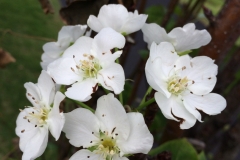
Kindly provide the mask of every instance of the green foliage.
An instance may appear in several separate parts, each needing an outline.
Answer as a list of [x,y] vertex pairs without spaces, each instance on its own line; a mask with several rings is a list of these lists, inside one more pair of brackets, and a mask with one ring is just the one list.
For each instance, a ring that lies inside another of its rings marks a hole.
[[158,154],[164,151],[170,151],[172,154],[172,160],[199,160],[198,157],[198,155],[196,151],[190,143],[184,138],[182,139],[180,139],[169,141],[150,151],[149,154],[153,156]]
[[[23,1],[18,1],[0,0],[0,47],[12,54],[16,61],[17,62],[9,64],[5,69],[0,69],[0,86],[1,90],[0,103],[0,108],[2,112],[0,114],[0,142],[1,140],[0,149],[0,159],[9,153],[18,143],[15,142],[17,137],[15,134],[16,120],[20,108],[31,105],[25,95],[26,89],[22,86],[27,82],[32,82],[36,83],[41,70],[40,63],[40,59],[42,52],[42,47],[47,41],[33,39],[35,36],[54,39],[57,39],[57,34],[63,24],[57,14],[53,15],[45,15],[38,1],[27,0]],[[52,152],[56,153],[52,146],[56,142],[49,144],[45,154],[46,159],[52,159],[47,156],[53,153]],[[16,36],[5,32],[7,30],[11,30],[16,33],[24,35],[27,35],[27,37]],[[52,1],[55,8],[55,12],[57,12],[59,7],[58,1],[56,0]],[[20,157],[16,158],[20,160]]]
[[162,134],[166,126],[167,120],[164,116],[160,110],[157,111],[159,112],[157,112],[155,117],[149,129],[150,129],[151,132],[154,136],[154,140],[158,142],[158,140],[159,142],[162,136]]
[[[207,0],[204,2],[204,6],[208,8],[208,9],[212,11],[213,15],[216,16],[218,14],[222,7],[225,1],[226,0]],[[202,8],[201,10],[198,14],[197,19],[207,26],[209,22],[208,21],[204,14]],[[191,6],[193,6],[195,4],[196,0],[191,0],[192,2],[191,1]],[[182,0],[179,2],[184,3],[186,4],[189,0]]]
[[202,151],[198,156],[198,160],[207,160],[205,153]]
[[162,22],[162,18],[163,19],[166,12],[166,8],[165,7],[161,5],[156,5],[158,6],[152,6],[148,7],[145,11],[145,14],[148,14],[148,20],[147,18],[148,23],[155,23],[159,24]]
[[143,49],[139,51],[139,53],[142,59],[147,60],[149,56],[149,51],[144,49]]

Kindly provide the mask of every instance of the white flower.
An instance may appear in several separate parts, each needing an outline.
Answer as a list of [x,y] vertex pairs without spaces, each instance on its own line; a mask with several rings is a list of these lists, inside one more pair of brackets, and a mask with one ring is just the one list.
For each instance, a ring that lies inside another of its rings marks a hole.
[[150,23],[152,24],[145,24],[142,29],[144,36],[144,41],[148,43],[148,48],[150,48],[151,44],[154,42],[158,44],[162,42],[171,42],[174,47],[177,53],[188,51],[192,49],[196,49],[207,44],[211,41],[211,37],[209,33],[204,29],[205,30],[197,30],[195,29],[195,25],[194,23],[190,23],[183,26],[183,28],[179,27],[173,29],[170,33],[166,33],[165,29],[154,23]]
[[80,108],[76,109],[69,113],[65,113],[66,121],[63,130],[66,134],[66,138],[70,139],[69,142],[76,147],[81,147],[86,148],[75,153],[69,160],[107,160],[129,160],[124,156],[129,154],[142,153],[147,154],[151,148],[153,144],[153,137],[149,131],[144,121],[142,114],[138,113],[126,113],[123,107],[119,101],[110,92],[110,94],[100,97],[97,102],[97,106],[95,114],[90,111],[86,109]]
[[43,70],[36,85],[30,82],[25,83],[24,87],[27,89],[26,95],[30,102],[32,103],[33,107],[29,107],[22,110],[18,116],[17,121],[16,133],[20,138],[20,149],[24,152],[22,158],[24,160],[32,160],[42,155],[47,145],[48,137],[48,128],[56,141],[59,137],[65,121],[64,114],[59,112],[59,104],[65,97],[61,92],[57,92],[55,96],[55,87],[54,83],[49,75]]
[[201,123],[201,115],[198,110],[200,110],[210,115],[215,115],[220,113],[226,106],[226,101],[223,97],[219,95],[214,93],[210,93],[213,89],[216,83],[216,79],[217,71],[218,67],[211,58],[204,56],[200,56],[193,58],[187,55],[179,57],[173,47],[171,43],[167,42],[163,42],[158,45],[157,46],[154,42],[151,46],[150,52],[150,56],[148,60],[145,68],[147,80],[150,86],[157,91],[155,94],[155,99],[163,114],[166,118],[174,120],[179,121],[176,117],[183,119],[183,121],[180,125],[181,129],[187,129],[193,126],[197,118]]
[[40,63],[43,69],[46,70],[48,65],[52,62],[60,57],[68,47],[72,45],[75,41],[85,33],[87,26],[85,25],[76,25],[74,26],[63,26],[61,30],[59,31],[58,36],[58,41],[56,42],[49,42],[44,45],[43,48],[44,53],[43,53],[41,58],[42,60],[42,62]]
[[140,30],[146,21],[147,17],[147,15],[141,14],[139,15],[137,9],[133,14],[132,12],[128,12],[126,8],[122,5],[118,4],[109,4],[111,5],[106,5],[102,6],[99,12],[98,17],[91,15],[90,16],[87,22],[88,26],[93,30],[96,32],[100,32],[101,28],[109,27],[122,34],[127,35],[137,31]]
[[113,53],[112,54],[111,49],[118,48],[123,48],[125,43],[125,39],[122,35],[115,31],[110,28],[105,28],[96,35],[94,39],[85,36],[81,37],[68,49],[64,53],[63,57],[51,63],[48,67],[48,73],[50,74],[57,84],[69,85],[73,84],[65,93],[67,97],[80,101],[86,101],[90,99],[92,94],[97,90],[99,82],[104,88],[112,91],[116,94],[122,93],[125,82],[125,78],[123,69],[121,65],[115,63],[115,60],[121,55],[122,51],[118,51]]

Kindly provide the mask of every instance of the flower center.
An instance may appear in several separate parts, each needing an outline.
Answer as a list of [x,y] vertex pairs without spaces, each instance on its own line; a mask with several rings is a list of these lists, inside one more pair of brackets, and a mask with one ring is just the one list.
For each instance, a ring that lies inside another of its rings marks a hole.
[[188,85],[188,81],[190,81],[186,78],[188,77],[181,78],[175,75],[171,77],[167,83],[167,88],[169,92],[173,94],[178,95],[184,91],[187,87]]
[[[94,152],[97,154],[101,154],[104,159],[108,160],[112,160],[112,158],[115,154],[119,154],[120,150],[117,145],[116,141],[116,137],[114,135],[114,137],[110,135],[109,135],[106,133],[104,133],[100,131],[100,140],[94,147]],[[116,133],[115,135],[117,135]]]
[[38,126],[42,126],[46,124],[47,123],[46,120],[48,119],[48,115],[50,111],[50,110],[45,107],[37,108],[38,107],[33,107],[34,111],[28,113],[24,118],[24,119],[28,120],[29,123],[32,123],[36,125],[36,127]]
[[88,59],[82,60],[80,60],[80,63],[76,66],[79,71],[83,73],[83,75],[84,79],[89,78],[96,78],[98,73],[98,71],[102,69],[97,59],[92,55],[88,54],[86,54],[82,55]]

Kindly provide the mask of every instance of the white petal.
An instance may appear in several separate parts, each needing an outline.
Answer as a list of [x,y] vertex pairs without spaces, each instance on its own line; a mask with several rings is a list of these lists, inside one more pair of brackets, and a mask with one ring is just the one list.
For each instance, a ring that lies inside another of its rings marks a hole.
[[102,24],[101,23],[98,18],[93,15],[90,15],[87,21],[88,26],[93,30],[96,32],[100,32],[101,29],[104,28]]
[[153,42],[150,49],[150,57],[153,62],[156,58],[160,58],[162,61],[162,63],[163,65],[172,66],[174,63],[179,57],[175,51],[175,50],[172,44],[168,42],[162,42],[158,45],[154,42]]
[[136,9],[134,14],[130,12],[129,11],[129,15],[126,21],[123,25],[121,29],[121,33],[131,34],[132,33],[137,31],[141,29],[145,23],[148,16],[144,14],[140,14],[140,16],[137,11]]
[[159,60],[159,58],[153,61],[150,60],[150,57],[147,61],[145,68],[145,71],[148,84],[154,89],[159,92],[163,93],[166,97],[170,97],[171,93],[167,90],[167,78],[164,73],[162,69],[161,71],[162,63],[160,58]]
[[154,42],[158,44],[161,42],[173,42],[174,40],[174,39],[169,37],[166,32],[165,29],[154,23],[148,24],[147,23],[142,27],[142,31],[144,35],[144,41],[148,43],[148,47],[149,49],[153,41]]
[[192,49],[196,49],[207,44],[211,41],[211,37],[209,33],[205,30],[195,30],[195,24],[191,23],[190,24],[186,24],[183,28],[178,27],[173,29],[168,35],[172,38],[175,38],[176,42],[174,43],[176,51],[178,52],[182,52],[187,51]]
[[188,99],[191,97],[188,97],[192,95],[191,94],[189,91],[185,91],[182,95],[183,103],[186,109],[193,115],[194,115],[194,117],[200,122],[204,122],[200,119],[202,119],[202,116],[201,115],[194,105],[191,104],[191,100]]
[[153,142],[153,137],[145,123],[144,119],[141,113],[135,113],[131,112],[133,113],[127,113],[128,119],[129,117],[130,127],[131,129],[130,134],[127,140],[125,141],[119,141],[118,145],[119,145],[120,150],[125,154],[129,154],[142,153],[147,154],[150,150],[152,148]]
[[[81,75],[80,75],[75,72],[74,71],[78,71],[77,67],[76,69],[76,64],[74,59],[72,58],[74,57],[65,57],[67,58],[62,58],[58,59],[55,61],[48,65],[48,67],[47,71],[49,74],[54,80],[57,84],[69,85],[76,82],[77,81],[81,81],[82,79]],[[75,69],[73,70],[71,68]]]
[[115,63],[115,60],[121,56],[122,52],[123,51],[117,51],[113,53],[111,52],[106,52],[102,54],[97,55],[97,59],[98,59],[100,64],[103,68],[108,66],[112,64],[113,63]]
[[116,154],[114,155],[112,160],[130,160],[126,157],[120,157],[118,156],[120,155]]
[[31,106],[30,108],[26,108],[22,111],[19,114],[16,121],[16,126],[17,124],[15,131],[18,137],[19,135],[20,139],[20,143],[19,144],[21,151],[24,151],[27,144],[31,139],[31,138],[39,132],[39,128],[34,125],[33,123],[29,123],[27,119],[24,118],[27,114],[32,112],[35,111]]
[[83,36],[81,37],[71,46],[64,52],[63,57],[69,57],[71,58],[76,57],[74,58],[75,62],[79,63],[79,60],[85,59],[84,58],[83,54],[90,54],[91,47],[93,42],[93,39],[89,37]]
[[202,96],[195,95],[193,94],[189,94],[183,97],[184,99],[184,105],[187,106],[192,107],[190,108],[201,110],[206,113],[210,115],[214,115],[219,114],[226,108],[226,101],[221,95],[213,93],[209,93],[209,94]]
[[77,151],[72,157],[71,156],[69,160],[104,160],[104,158],[100,155],[102,154],[98,154],[88,151],[90,150],[82,149],[79,151]]
[[50,57],[45,53],[43,53],[41,57],[42,62],[40,62],[40,64],[43,70],[47,70],[47,66],[52,62],[58,58],[54,58]]
[[183,129],[188,129],[192,127],[196,123],[196,119],[193,114],[192,114],[187,110],[183,104],[182,100],[174,96],[171,96],[171,98],[169,98],[170,104],[171,104],[172,112],[175,116],[183,119],[183,121],[180,125],[180,128]]
[[59,108],[59,106],[61,102],[65,97],[62,93],[58,91],[55,96],[54,103],[53,107],[50,113],[49,112],[49,116],[47,122],[49,126],[49,129],[51,133],[57,142],[58,138],[59,139],[62,129],[64,125],[65,120],[64,115],[63,113],[60,113]]
[[68,43],[72,42],[75,42],[81,35],[82,37],[85,32],[87,28],[87,25],[76,25],[74,26],[63,26],[59,32],[58,37],[58,41],[62,41],[61,40],[66,38],[70,38],[70,42]]
[[115,31],[111,28],[104,28],[94,37],[92,49],[97,53],[97,55],[107,52],[108,52],[112,49],[116,48],[120,48],[120,49],[124,47],[126,41],[123,35]]
[[118,63],[114,63],[110,65],[106,68],[101,69],[98,74],[99,83],[105,88],[109,90],[114,91],[115,94],[119,94],[120,93],[124,90],[125,78],[124,71],[121,65],[117,64]]
[[100,139],[94,135],[98,135],[99,133],[100,126],[99,121],[95,115],[90,111],[86,109],[82,108],[78,108],[68,113],[63,114],[65,115],[65,122],[63,130],[66,134],[66,136],[69,140],[70,143],[76,147],[84,146],[82,147],[86,148],[84,147],[89,147],[95,145],[99,140]]
[[217,71],[218,67],[211,58],[204,56],[199,56],[192,59],[191,60],[192,69],[190,73],[188,74],[188,78],[194,81],[194,84],[190,85],[189,85],[188,89],[192,91],[195,94],[200,95],[204,95],[210,93],[213,89],[216,83],[217,78],[216,80]]
[[122,5],[118,4],[119,5],[113,4],[109,4],[111,5],[106,5],[102,6],[99,12],[98,17],[99,20],[104,27],[110,27],[115,30],[115,31],[120,32],[121,28],[125,21],[128,17],[128,12],[126,8]]
[[38,79],[38,81],[37,85],[39,88],[40,92],[42,96],[41,101],[45,102],[45,104],[50,106],[52,104],[55,93],[55,85],[52,79],[46,71],[42,70],[42,71]]
[[46,148],[48,140],[48,129],[44,127],[39,127],[39,132],[36,133],[28,142],[23,152],[22,160],[31,160],[35,159],[40,156],[42,155]]
[[68,45],[61,46],[56,42],[49,42],[43,45],[43,47],[44,54],[45,54],[50,57],[55,59],[59,57],[60,57],[60,56],[65,50],[68,46]]
[[[189,55],[185,55],[180,57],[176,60],[174,67],[174,69],[178,76],[182,77],[183,78],[187,77],[188,78],[189,78],[189,74],[190,74],[192,70],[191,61],[190,63],[191,57]],[[189,80],[191,80],[190,78]],[[191,83],[190,81],[189,83]]]
[[27,91],[26,90],[26,95],[27,99],[31,102],[34,107],[39,107],[39,103],[36,103],[37,100],[38,102],[41,101],[42,97],[39,89],[37,85],[31,82],[28,82],[24,84],[24,88],[25,87]]
[[91,94],[94,93],[94,92],[97,88],[97,83],[96,79],[92,79],[88,78],[89,79],[86,79],[80,82],[74,83],[70,88],[69,87],[65,93],[65,95],[69,98],[80,101],[82,102],[87,101],[90,99],[91,99]]
[[172,106],[175,104],[172,100],[171,102],[171,98],[166,98],[166,96],[159,92],[156,92],[154,96],[157,103],[164,116],[168,119],[173,119],[171,120],[179,121],[179,120],[175,118],[172,114]]
[[110,94],[103,96],[98,99],[97,104],[96,112],[95,113],[98,118],[103,125],[101,129],[106,132],[110,133],[114,130],[114,133],[118,133],[118,138],[123,139],[127,139],[130,133],[130,126],[128,118],[126,113],[121,103],[116,99],[112,93],[108,93]]

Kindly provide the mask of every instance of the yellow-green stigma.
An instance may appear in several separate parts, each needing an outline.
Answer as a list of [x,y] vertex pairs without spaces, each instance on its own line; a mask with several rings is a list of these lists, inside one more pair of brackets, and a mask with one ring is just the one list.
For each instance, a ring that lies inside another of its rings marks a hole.
[[30,123],[32,123],[36,125],[37,126],[42,126],[46,124],[47,123],[46,120],[48,119],[48,115],[50,111],[50,110],[45,107],[37,108],[38,107],[33,107],[34,110],[24,117],[24,119],[25,119]]
[[102,155],[104,159],[108,160],[112,160],[112,158],[115,154],[119,154],[120,150],[117,145],[116,140],[116,135],[118,134],[115,134],[115,138],[110,135],[107,134],[109,133],[105,133],[101,132],[100,135],[100,140],[94,148],[96,149],[93,152],[97,153],[95,154],[100,154]]
[[184,91],[188,85],[188,81],[190,81],[186,78],[188,77],[181,78],[177,76],[176,77],[175,75],[171,77],[167,83],[167,88],[169,92],[175,95],[178,95]]
[[80,60],[80,65],[79,63],[76,67],[82,72],[83,72],[83,76],[85,79],[88,78],[96,78],[98,73],[98,71],[102,69],[97,59],[92,55],[84,54],[83,56],[87,58],[87,59],[84,60]]

